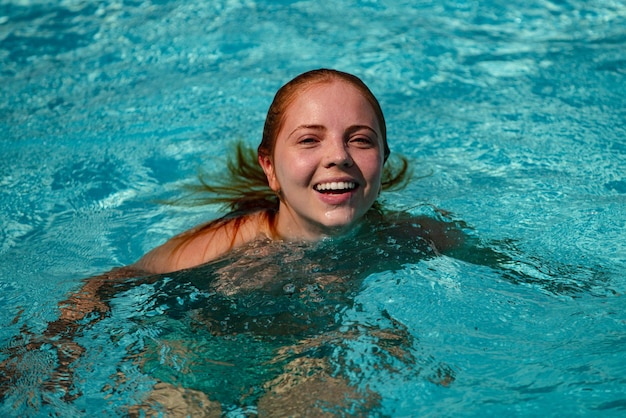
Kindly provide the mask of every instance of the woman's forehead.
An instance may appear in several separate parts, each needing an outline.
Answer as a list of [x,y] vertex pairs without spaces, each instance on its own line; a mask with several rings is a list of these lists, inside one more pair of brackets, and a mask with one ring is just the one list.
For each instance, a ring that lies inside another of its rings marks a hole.
[[322,115],[338,117],[355,118],[363,120],[368,120],[378,125],[378,118],[376,114],[375,109],[360,89],[345,81],[341,80],[331,80],[312,84],[303,89],[285,109],[283,117],[283,121],[295,119],[310,119]]

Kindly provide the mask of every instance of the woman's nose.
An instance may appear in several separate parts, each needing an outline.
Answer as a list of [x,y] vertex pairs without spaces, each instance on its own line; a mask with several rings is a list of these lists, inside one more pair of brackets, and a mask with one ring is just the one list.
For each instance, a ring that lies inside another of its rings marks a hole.
[[348,167],[353,164],[353,160],[351,156],[350,151],[347,145],[343,140],[344,139],[338,140],[333,139],[326,141],[326,160],[325,164],[327,167],[338,166],[343,166]]

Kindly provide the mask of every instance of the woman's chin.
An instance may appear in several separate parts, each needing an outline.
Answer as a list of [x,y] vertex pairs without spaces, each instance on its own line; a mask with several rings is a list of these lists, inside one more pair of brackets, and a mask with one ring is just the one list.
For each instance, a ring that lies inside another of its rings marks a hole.
[[351,231],[358,225],[358,220],[361,218],[352,218],[354,217],[346,218],[337,219],[327,219],[327,221],[323,223],[322,227],[320,229],[321,233],[320,235],[324,237],[338,237],[347,234]]

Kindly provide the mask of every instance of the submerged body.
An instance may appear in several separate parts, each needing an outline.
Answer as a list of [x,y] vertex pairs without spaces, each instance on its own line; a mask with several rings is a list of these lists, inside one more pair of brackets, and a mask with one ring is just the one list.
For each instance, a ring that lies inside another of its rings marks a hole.
[[[450,367],[429,357],[415,358],[420,348],[405,327],[383,312],[372,321],[350,319],[350,313],[359,310],[357,299],[367,278],[376,273],[398,269],[440,255],[427,239],[401,234],[398,225],[372,221],[345,237],[314,242],[290,242],[260,239],[242,245],[218,259],[195,268],[133,281],[133,287],[144,282],[143,298],[132,311],[144,311],[147,305],[158,307],[160,313],[134,319],[139,328],[158,323],[162,333],[141,346],[142,369],[168,387],[159,386],[159,394],[174,394],[176,387],[205,394],[208,399],[225,407],[258,412],[260,416],[287,416],[307,413],[311,416],[341,416],[342,411],[353,410],[356,417],[376,413],[379,404],[377,395],[355,383],[355,376],[364,377],[368,368],[385,367],[398,361],[407,371],[418,367],[424,379],[445,386],[453,381],[454,373]],[[353,364],[349,359],[356,341],[376,354],[368,364]],[[453,222],[439,222],[440,228],[459,232]],[[151,406],[149,399],[141,407],[143,411],[161,407],[162,401]],[[182,372],[175,362],[182,360],[191,367]],[[98,298],[102,300],[109,297],[103,287]]]

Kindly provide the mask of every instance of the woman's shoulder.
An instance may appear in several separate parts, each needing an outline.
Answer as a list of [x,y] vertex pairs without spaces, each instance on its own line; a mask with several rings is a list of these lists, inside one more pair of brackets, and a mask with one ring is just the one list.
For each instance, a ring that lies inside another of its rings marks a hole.
[[382,221],[385,226],[386,231],[397,238],[404,239],[412,239],[419,238],[424,239],[429,242],[431,246],[439,252],[443,252],[461,247],[464,243],[465,237],[462,227],[459,223],[445,217],[441,216],[415,215],[404,211],[393,211],[385,213]]
[[174,237],[162,245],[151,250],[132,266],[151,273],[167,273],[194,267],[211,261],[242,245],[264,236],[271,236],[270,219],[271,215],[266,211],[255,212],[237,215],[230,215],[193,228]]

